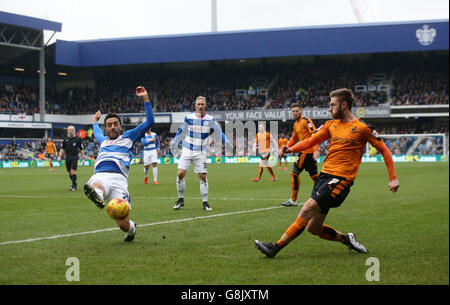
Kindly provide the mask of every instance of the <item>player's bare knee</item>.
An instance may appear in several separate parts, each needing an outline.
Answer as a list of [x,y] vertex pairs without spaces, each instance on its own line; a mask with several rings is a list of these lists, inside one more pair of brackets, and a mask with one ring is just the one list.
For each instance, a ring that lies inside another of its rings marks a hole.
[[306,230],[310,233],[314,235],[318,235],[320,231],[321,226],[318,226],[314,224],[311,224],[310,221],[306,227]]
[[179,170],[177,174],[179,180],[182,180],[185,176],[186,172],[182,170]]
[[299,214],[300,217],[308,220],[310,219],[319,213],[320,213],[320,208],[317,202],[311,198],[304,204]]
[[91,187],[102,190],[104,193],[104,186],[100,183],[96,181],[94,181],[91,183]]

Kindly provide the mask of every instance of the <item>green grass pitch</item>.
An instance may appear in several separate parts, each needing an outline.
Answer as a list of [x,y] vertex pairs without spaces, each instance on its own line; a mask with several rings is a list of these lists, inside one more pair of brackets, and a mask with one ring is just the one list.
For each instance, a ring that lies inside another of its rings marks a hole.
[[[162,165],[158,167],[160,185],[143,185],[143,165],[132,165],[129,181],[132,205],[131,217],[138,225],[136,239],[130,243],[123,242],[124,235],[104,210],[100,210],[83,195],[82,187],[92,174],[93,167],[79,167],[78,174],[79,191],[69,192],[69,179],[64,168],[57,168],[53,173],[44,168],[0,169],[0,208],[2,221],[0,227],[0,284],[138,284],[227,285],[370,284],[449,284],[449,163],[396,163],[396,169],[400,184],[399,193],[389,193],[387,171],[384,164],[362,164],[351,192],[341,207],[331,210],[325,223],[342,232],[355,232],[358,238],[369,250],[369,254],[349,253],[346,247],[338,243],[322,240],[306,231],[272,259],[264,257],[254,246],[254,239],[271,242],[277,241],[299,213],[299,207],[283,207],[279,204],[290,197],[290,171],[275,171],[279,179],[272,183],[266,170],[260,183],[250,180],[257,175],[257,164],[209,165],[209,201],[214,211],[202,211],[198,179],[191,169],[188,173],[184,208],[178,211],[171,209],[177,198],[175,182],[176,165]],[[79,260],[80,281],[68,282],[65,276],[69,267],[65,262],[70,256]],[[365,263],[371,256],[379,260],[379,281],[367,281],[366,274],[370,266]],[[310,195],[312,182],[307,173],[302,173],[299,201],[304,202]]]

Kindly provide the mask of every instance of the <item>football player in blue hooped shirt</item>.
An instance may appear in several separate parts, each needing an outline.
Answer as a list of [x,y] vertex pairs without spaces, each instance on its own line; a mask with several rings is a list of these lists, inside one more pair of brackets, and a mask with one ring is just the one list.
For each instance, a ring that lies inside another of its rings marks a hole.
[[[140,97],[144,104],[146,116],[146,120],[135,128],[122,133],[121,121],[119,116],[114,113],[107,114],[104,120],[106,137],[97,123],[101,116],[100,110],[93,116],[93,126],[94,136],[96,140],[100,145],[99,153],[95,164],[94,173],[84,187],[85,195],[101,209],[105,208],[105,202],[117,198],[126,199],[130,204],[130,195],[128,191],[128,181],[129,167],[132,157],[132,148],[135,142],[139,141],[143,137],[145,133],[154,123],[154,117],[152,107],[146,90],[143,86],[136,87],[136,95]],[[133,241],[136,231],[136,224],[127,217],[116,221],[122,231],[126,232],[125,241]]]

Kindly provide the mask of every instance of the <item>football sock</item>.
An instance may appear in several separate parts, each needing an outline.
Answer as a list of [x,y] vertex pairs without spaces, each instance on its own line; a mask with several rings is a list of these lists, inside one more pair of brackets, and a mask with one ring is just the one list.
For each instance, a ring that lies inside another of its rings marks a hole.
[[291,199],[293,202],[296,202],[297,200],[300,184],[300,180],[298,175],[294,173],[291,172],[291,186],[292,190]]
[[77,186],[77,175],[75,174],[76,175],[72,175],[72,178],[73,186]]
[[153,180],[156,181],[157,181],[158,171],[157,167],[153,167]]
[[180,180],[177,175],[176,181],[178,196],[180,198],[184,198],[185,186],[185,178],[184,178]]
[[275,177],[275,175],[271,167],[267,167],[267,168],[269,172],[272,176],[273,177]]
[[258,173],[258,177],[256,178],[260,179],[264,169],[263,167],[259,167]]
[[202,199],[203,202],[208,201],[208,181],[206,180],[200,180],[200,192]]
[[295,221],[286,231],[281,238],[276,244],[280,247],[284,247],[285,246],[303,232],[308,222],[305,218],[297,217]]
[[344,234],[340,233],[332,227],[327,225],[322,225],[322,227],[318,233],[316,235],[323,239],[333,241],[338,241],[344,243],[343,235]]
[[147,177],[148,177],[148,170],[144,168],[144,176]]
[[128,231],[129,233],[134,234],[135,230],[135,223],[131,220],[129,220],[129,224],[130,224]]
[[104,197],[103,192],[102,190],[98,188],[94,188],[94,190],[96,193],[99,199],[102,199],[100,200],[104,201]]

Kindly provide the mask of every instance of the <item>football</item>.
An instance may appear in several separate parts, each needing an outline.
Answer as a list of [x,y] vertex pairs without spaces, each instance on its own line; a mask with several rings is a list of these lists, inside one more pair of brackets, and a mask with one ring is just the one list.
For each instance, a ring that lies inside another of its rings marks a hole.
[[116,198],[111,200],[108,204],[107,208],[107,212],[110,217],[117,220],[126,218],[128,215],[130,210],[130,206],[128,202],[125,200],[120,198]]

